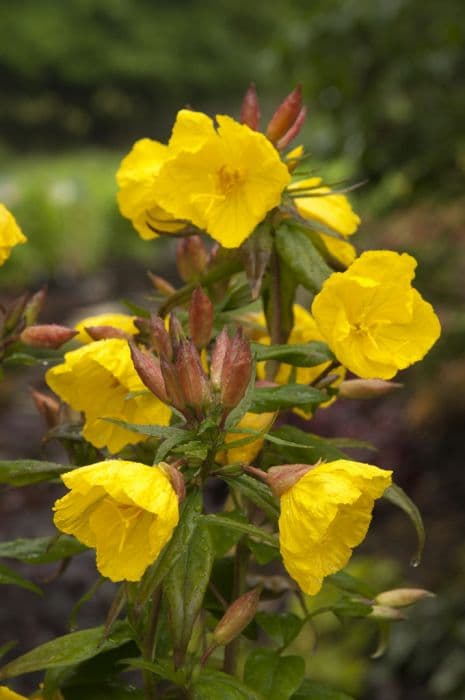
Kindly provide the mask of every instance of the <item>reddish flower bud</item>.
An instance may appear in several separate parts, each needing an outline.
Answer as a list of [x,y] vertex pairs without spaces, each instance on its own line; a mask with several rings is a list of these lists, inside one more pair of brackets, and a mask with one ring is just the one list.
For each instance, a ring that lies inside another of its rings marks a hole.
[[160,462],[159,466],[167,475],[178,497],[179,503],[181,503],[184,501],[186,494],[186,490],[184,478],[181,472],[178,467],[183,463],[183,460],[178,460],[178,462],[171,464],[164,462]]
[[302,107],[302,94],[301,85],[298,85],[283,101],[276,110],[267,127],[266,135],[272,143],[275,143],[285,135],[297,119]]
[[214,310],[213,305],[206,293],[199,286],[192,294],[189,310],[189,329],[191,338],[197,349],[201,349],[207,346],[210,340],[212,331]]
[[219,622],[213,633],[213,638],[218,645],[226,645],[238,636],[253,619],[257,610],[262,587],[258,586],[244,594],[233,602]]
[[250,381],[252,370],[252,357],[249,341],[243,337],[242,329],[238,329],[235,335],[230,342],[230,347],[224,358],[221,376],[221,401],[224,407],[228,409],[235,407],[242,398]]
[[161,371],[160,364],[157,359],[147,352],[141,351],[134,342],[129,342],[132,360],[135,369],[144,385],[158,398],[165,403],[170,403],[168,394],[165,386],[165,382]]
[[31,395],[38,411],[43,418],[47,427],[52,428],[59,424],[60,404],[57,400],[41,392],[31,389]]
[[150,339],[152,346],[159,356],[163,356],[167,359],[171,361],[173,356],[173,351],[170,338],[165,328],[164,322],[159,316],[151,315],[149,326]]
[[307,114],[307,108],[303,106],[300,111],[291,127],[289,129],[284,135],[276,144],[277,150],[282,150],[287,147],[300,132],[303,125],[305,121]]
[[176,262],[179,275],[183,281],[188,282],[200,276],[206,270],[208,262],[208,252],[203,242],[201,237],[196,235],[181,239],[176,250]]
[[194,409],[201,410],[210,402],[211,398],[210,388],[208,380],[202,367],[199,355],[194,345],[189,339],[180,344],[177,354],[175,364],[178,379],[186,404]]
[[254,83],[251,83],[244,96],[241,109],[240,118],[241,123],[245,124],[254,130],[258,129],[260,118],[260,110],[258,97]]
[[95,341],[114,338],[126,339],[130,339],[131,335],[127,333],[120,329],[115,328],[112,326],[102,325],[104,326],[95,326],[85,327],[84,329],[93,340]]
[[168,297],[176,291],[172,284],[162,277],[155,274],[148,270],[147,274],[150,280],[157,291],[164,297]]
[[435,597],[435,594],[425,589],[400,588],[383,592],[377,595],[375,599],[375,602],[382,606],[386,606],[396,608],[406,607],[426,598],[430,598]]
[[20,340],[25,344],[35,347],[43,348],[56,349],[75,336],[79,332],[73,329],[55,324],[44,324],[27,327],[23,330],[20,336]]
[[302,478],[306,473],[312,469],[315,465],[297,464],[286,464],[272,467],[265,472],[250,465],[243,466],[244,471],[267,483],[275,494],[280,497]]
[[24,310],[24,319],[27,326],[31,325],[35,323],[44,305],[46,299],[47,293],[46,287],[41,289],[32,296],[27,303]]
[[173,356],[176,356],[178,349],[180,345],[185,339],[184,331],[181,324],[179,320],[174,313],[171,313],[169,319],[169,337],[172,349]]
[[177,409],[183,411],[186,405],[186,403],[178,379],[177,373],[173,364],[161,355],[160,360],[160,367],[169,399],[169,403]]
[[219,335],[217,337],[214,345],[212,351],[210,365],[210,376],[213,387],[218,391],[221,387],[223,368],[226,355],[230,352],[231,341],[226,328],[223,328]]
[[380,397],[393,392],[403,387],[401,383],[385,381],[378,379],[354,379],[343,381],[339,387],[339,396],[348,399],[368,399]]

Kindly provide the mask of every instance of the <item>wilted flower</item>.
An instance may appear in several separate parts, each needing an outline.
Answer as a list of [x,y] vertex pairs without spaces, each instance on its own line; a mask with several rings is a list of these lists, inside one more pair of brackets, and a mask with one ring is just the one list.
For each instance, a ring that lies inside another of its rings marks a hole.
[[83,434],[86,439],[98,448],[107,447],[112,454],[120,451],[125,445],[139,442],[147,438],[142,435],[101,419],[106,418],[114,418],[133,423],[168,425],[171,413],[170,409],[146,389],[134,368],[127,342],[119,339],[97,341],[65,354],[63,363],[52,368],[46,374],[46,381],[50,388],[75,410],[84,412],[85,418]]
[[362,378],[390,379],[400,370],[422,359],[440,335],[440,323],[432,307],[411,285],[416,265],[415,259],[407,254],[400,254],[390,251],[372,251],[362,254],[344,273],[335,273],[326,280],[321,291],[313,301],[312,312],[321,333],[341,364]]
[[163,469],[163,463],[154,468],[139,463],[120,460],[108,460],[65,473],[61,477],[70,492],[54,504],[54,522],[57,528],[66,533],[74,535],[83,544],[96,549],[97,567],[101,574],[115,581],[139,581],[146,569],[157,557],[170,538],[179,518],[177,495]]
[[100,327],[111,327],[121,331],[130,336],[137,334],[138,330],[134,322],[137,317],[120,313],[103,313],[84,318],[75,325],[75,329],[79,332],[75,339],[83,343],[93,342],[93,338],[86,332],[85,328]]
[[0,266],[9,258],[12,249],[15,245],[25,243],[27,239],[22,232],[17,223],[14,217],[3,204],[0,203]]
[[391,471],[383,470],[371,465],[341,459],[333,462],[320,464],[312,468],[301,476],[302,470],[296,470],[297,481],[280,495],[281,514],[279,520],[280,549],[286,569],[306,594],[313,595],[318,593],[325,577],[342,569],[350,559],[353,549],[364,540],[370,523],[375,499],[380,498],[391,482]]

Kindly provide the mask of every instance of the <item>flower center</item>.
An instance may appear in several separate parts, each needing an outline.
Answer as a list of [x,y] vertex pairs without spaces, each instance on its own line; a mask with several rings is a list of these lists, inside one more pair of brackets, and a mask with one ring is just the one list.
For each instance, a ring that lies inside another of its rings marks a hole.
[[232,169],[225,165],[217,171],[218,181],[218,188],[221,194],[227,195],[238,188],[242,184],[244,177],[240,169]]

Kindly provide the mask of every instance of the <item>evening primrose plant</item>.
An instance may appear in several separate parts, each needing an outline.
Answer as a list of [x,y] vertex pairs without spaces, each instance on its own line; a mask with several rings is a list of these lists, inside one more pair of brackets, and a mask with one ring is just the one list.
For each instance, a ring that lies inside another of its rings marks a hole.
[[[261,133],[259,101],[253,85],[245,94],[239,119],[184,109],[177,114],[168,144],[142,137],[124,158],[117,173],[119,211],[150,246],[161,236],[175,237],[179,288],[151,271],[152,292],[146,305],[130,312],[83,317],[74,328],[37,322],[46,294],[25,295],[3,311],[2,365],[39,362],[48,365],[44,378],[47,388],[33,391],[33,399],[47,426],[46,441],[56,440],[63,447],[63,463],[23,460],[0,462],[0,481],[13,487],[60,479],[64,490],[52,508],[56,536],[0,543],[4,556],[34,563],[63,561],[61,570],[86,550],[95,555],[96,580],[75,608],[71,619],[105,579],[114,583],[114,600],[96,628],[74,630],[8,661],[0,670],[0,698],[22,698],[14,689],[16,676],[44,671],[42,688],[33,698],[79,700],[146,698],[318,700],[343,696],[306,678],[305,659],[293,651],[293,642],[317,614],[331,612],[339,618],[367,617],[378,627],[384,646],[389,625],[403,620],[401,609],[431,594],[419,589],[379,591],[343,570],[370,527],[376,502],[384,498],[406,511],[418,532],[418,561],[425,537],[419,511],[395,482],[395,470],[353,460],[347,450],[361,445],[358,441],[326,439],[312,433],[312,416],[340,399],[375,399],[400,387],[392,380],[398,372],[423,358],[440,335],[440,324],[432,307],[412,285],[416,263],[411,256],[390,251],[368,251],[358,256],[351,240],[360,223],[343,188],[324,183],[302,145],[290,150],[307,114],[299,87],[288,94]],[[0,251],[25,240],[10,212],[0,208]],[[37,593],[39,586],[2,566],[10,581]],[[314,605],[322,588],[334,591],[329,604]]]

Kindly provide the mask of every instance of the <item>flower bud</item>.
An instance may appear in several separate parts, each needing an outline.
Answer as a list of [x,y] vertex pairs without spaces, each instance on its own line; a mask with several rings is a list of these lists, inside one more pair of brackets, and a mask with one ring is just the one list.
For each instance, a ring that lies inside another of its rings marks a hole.
[[382,606],[386,606],[396,608],[406,607],[426,598],[430,598],[435,597],[435,594],[425,589],[418,589],[400,588],[383,592],[377,595],[375,599],[375,602]]
[[59,424],[60,404],[57,400],[41,392],[31,389],[31,395],[37,409],[40,414],[44,419],[46,426],[50,429]]
[[177,409],[181,411],[185,408],[186,403],[178,379],[177,373],[173,364],[161,355],[160,360],[160,367],[169,399],[169,403]]
[[260,118],[260,110],[258,98],[254,82],[251,83],[246,92],[243,99],[240,116],[241,123],[245,124],[254,130],[258,129]]
[[150,280],[155,288],[162,296],[167,297],[171,296],[176,290],[172,284],[162,277],[155,274],[148,270],[147,274]]
[[35,323],[44,305],[47,293],[46,287],[41,289],[32,296],[27,303],[24,310],[24,319],[27,326],[31,325]]
[[206,270],[208,262],[208,252],[200,236],[195,235],[182,239],[178,244],[176,251],[176,262],[179,275],[184,282],[188,282],[202,274]]
[[306,473],[310,471],[314,465],[300,464],[286,464],[272,467],[266,472],[267,476],[267,483],[273,491],[279,497],[288,490],[303,477]]
[[195,346],[199,350],[207,346],[210,340],[212,331],[214,310],[213,305],[206,293],[200,287],[195,289],[192,295],[189,310],[189,330],[191,338]]
[[179,320],[174,313],[171,313],[169,317],[169,337],[172,349],[173,356],[175,356],[181,343],[185,340],[184,332],[181,324]]
[[243,397],[251,378],[252,368],[252,357],[249,341],[243,337],[242,329],[239,329],[231,341],[229,351],[224,358],[221,376],[221,401],[224,407],[228,409],[235,407]]
[[20,339],[23,343],[34,347],[43,348],[56,349],[78,334],[77,330],[55,324],[43,324],[28,327],[23,330],[20,335]]
[[129,339],[132,337],[129,334],[120,329],[114,328],[116,327],[105,325],[100,326],[85,326],[84,329],[91,338],[95,341],[108,339],[112,338]]
[[301,85],[298,85],[283,101],[276,110],[267,127],[266,131],[266,135],[272,143],[278,142],[289,130],[296,120],[302,108],[302,92]]
[[152,346],[159,356],[163,356],[167,359],[171,361],[173,356],[173,351],[170,338],[165,328],[164,322],[159,316],[151,315],[149,326],[150,339]]
[[213,638],[218,645],[226,645],[238,636],[253,619],[257,610],[261,592],[263,586],[258,586],[244,594],[233,602],[219,622],[213,633]]
[[17,328],[18,325],[21,320],[22,316],[29,298],[27,292],[13,301],[6,312],[3,323],[5,332],[9,332]]
[[133,364],[143,384],[158,398],[165,403],[170,403],[168,393],[165,386],[165,382],[161,371],[160,364],[157,359],[147,352],[141,351],[133,341],[129,343]]
[[217,337],[214,345],[212,351],[210,365],[210,376],[213,387],[217,390],[220,390],[222,381],[223,366],[225,361],[226,355],[230,352],[231,342],[226,328],[223,328]]
[[180,387],[185,400],[186,404],[194,409],[201,410],[210,402],[211,398],[209,383],[201,364],[199,355],[191,340],[186,340],[181,343],[176,356],[175,366]]
[[184,478],[178,467],[183,463],[183,460],[179,460],[172,464],[164,462],[160,462],[159,466],[167,475],[178,497],[179,503],[184,501],[186,494],[186,490]]
[[403,387],[401,383],[386,381],[378,379],[354,379],[343,381],[339,387],[339,396],[348,399],[369,399],[383,396]]
[[305,121],[307,113],[307,107],[302,107],[293,124],[290,128],[284,135],[276,144],[277,150],[282,150],[288,146],[292,141],[299,133]]
[[372,609],[368,616],[369,617],[377,620],[384,621],[392,621],[392,622],[404,620],[406,619],[406,616],[397,609],[382,605],[374,605]]

